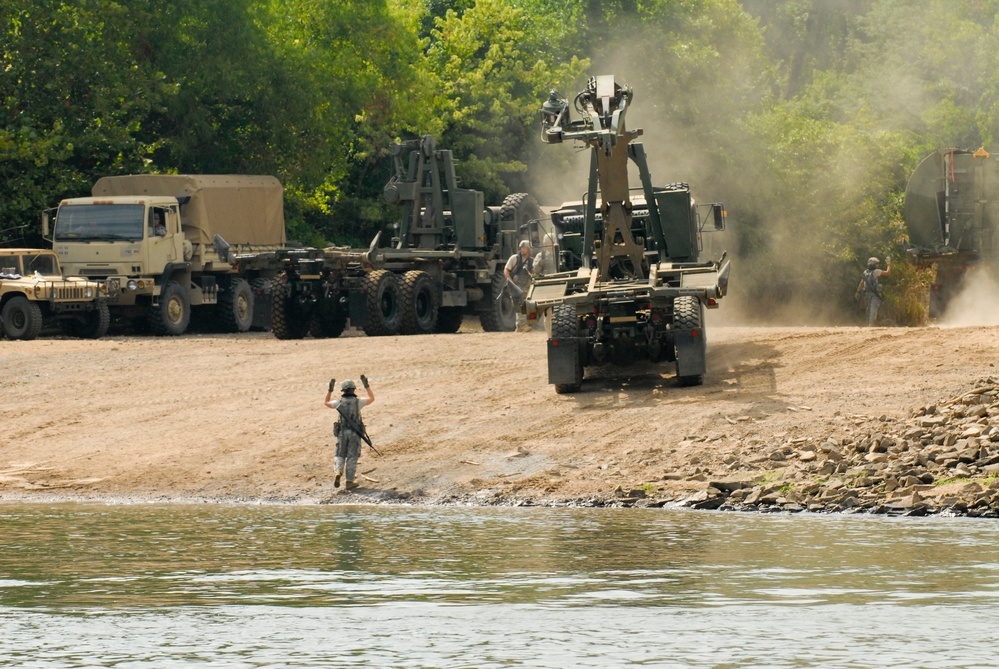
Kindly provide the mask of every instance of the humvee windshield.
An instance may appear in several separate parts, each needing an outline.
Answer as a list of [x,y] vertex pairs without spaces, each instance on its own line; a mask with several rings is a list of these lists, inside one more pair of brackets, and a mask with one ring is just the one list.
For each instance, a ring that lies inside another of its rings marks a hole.
[[50,254],[43,254],[39,255],[27,255],[22,258],[22,264],[26,269],[25,274],[31,275],[37,272],[43,275],[58,275],[59,271],[57,267],[56,258]]
[[137,241],[143,239],[144,211],[145,207],[141,204],[85,204],[81,205],[64,205],[59,208],[52,239],[64,241],[72,240],[83,241]]

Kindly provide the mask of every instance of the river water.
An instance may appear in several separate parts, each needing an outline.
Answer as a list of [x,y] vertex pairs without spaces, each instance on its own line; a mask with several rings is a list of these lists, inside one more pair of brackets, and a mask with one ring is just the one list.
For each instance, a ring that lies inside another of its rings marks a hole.
[[665,509],[564,509],[366,506],[2,504],[0,516],[0,667],[599,667],[995,667],[999,623],[999,521],[982,519],[716,513]]

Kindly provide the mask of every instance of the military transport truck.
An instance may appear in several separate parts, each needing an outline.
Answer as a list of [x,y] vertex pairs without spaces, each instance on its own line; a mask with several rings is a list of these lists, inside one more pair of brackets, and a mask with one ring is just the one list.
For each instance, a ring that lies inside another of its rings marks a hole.
[[501,206],[485,206],[483,192],[458,187],[451,150],[438,149],[431,136],[392,145],[394,173],[383,190],[386,200],[400,206],[403,215],[394,226],[390,246],[379,247],[381,232],[367,249],[338,248],[286,250],[271,254],[243,254],[235,258],[238,266],[249,272],[279,265],[282,276],[273,289],[272,332],[280,339],[340,336],[348,322],[371,336],[402,334],[453,333],[459,329],[465,316],[476,316],[485,331],[513,331],[516,321],[516,306],[506,284],[503,266],[523,238],[531,241],[533,253],[542,245],[546,222],[534,197],[523,193],[508,195]]
[[87,338],[100,338],[107,332],[110,321],[109,310],[98,283],[79,277],[64,277],[56,253],[46,249],[0,248],[0,318],[3,333],[8,339],[31,340],[38,336],[43,326],[56,323],[69,335]]
[[[529,318],[547,315],[548,378],[558,394],[580,391],[585,367],[607,363],[628,364],[637,361],[674,363],[681,385],[700,385],[706,369],[705,307],[714,308],[727,291],[730,269],[724,253],[718,261],[699,262],[702,229],[710,218],[715,229],[724,229],[725,213],[721,204],[696,205],[685,182],[653,187],[643,145],[634,141],[643,131],[625,129],[625,117],[634,93],[609,75],[591,78],[586,88],[575,97],[574,107],[581,119],[572,120],[568,101],[554,90],[542,110],[543,137],[548,144],[572,140],[590,148],[590,171],[585,200],[568,204],[551,213],[552,222],[562,231],[563,258],[567,249],[577,248],[568,258],[578,258],[579,267],[535,280],[523,306]],[[634,193],[628,182],[629,159],[638,169],[642,186]]]
[[269,322],[269,287],[274,275],[265,270],[244,272],[229,263],[229,254],[275,250],[286,245],[283,211],[283,189],[277,178],[266,176],[210,175],[132,175],[100,178],[92,188],[92,196],[62,200],[50,222],[51,210],[43,218],[43,235],[50,239],[67,272],[103,282],[107,288],[109,305],[114,316],[146,323],[154,334],[178,335],[187,331],[193,309],[207,312],[227,331],[244,332],[253,326],[266,327]]
[[911,261],[921,266],[935,266],[936,272],[929,296],[929,316],[934,319],[942,316],[951,300],[974,274],[988,272],[995,275],[999,266],[997,259],[999,236],[999,166],[983,148],[973,151],[945,147],[930,154],[917,167],[907,182],[904,205],[904,216],[910,244],[906,252]]

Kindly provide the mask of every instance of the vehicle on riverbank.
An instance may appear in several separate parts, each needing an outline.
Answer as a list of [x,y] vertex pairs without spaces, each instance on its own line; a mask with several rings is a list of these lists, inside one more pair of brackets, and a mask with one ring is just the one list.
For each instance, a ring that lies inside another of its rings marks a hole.
[[109,311],[99,283],[80,277],[64,277],[57,255],[49,249],[0,248],[0,319],[3,333],[8,339],[35,340],[45,325],[56,324],[65,332],[74,336],[97,339],[106,334],[110,321]]

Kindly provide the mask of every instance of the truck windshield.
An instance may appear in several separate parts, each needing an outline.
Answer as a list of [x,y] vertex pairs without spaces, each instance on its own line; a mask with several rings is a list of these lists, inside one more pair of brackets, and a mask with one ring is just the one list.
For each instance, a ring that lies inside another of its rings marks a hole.
[[56,258],[49,254],[36,254],[23,256],[23,264],[27,274],[34,274],[36,271],[43,275],[57,275],[59,272],[56,266]]
[[116,240],[137,241],[143,239],[144,204],[85,204],[83,205],[64,205],[59,208],[52,239],[59,240],[101,241]]

